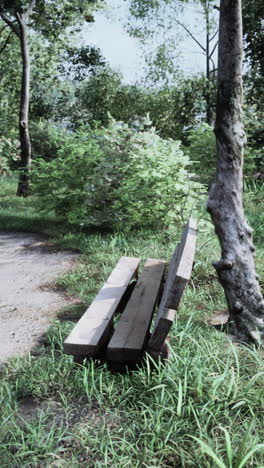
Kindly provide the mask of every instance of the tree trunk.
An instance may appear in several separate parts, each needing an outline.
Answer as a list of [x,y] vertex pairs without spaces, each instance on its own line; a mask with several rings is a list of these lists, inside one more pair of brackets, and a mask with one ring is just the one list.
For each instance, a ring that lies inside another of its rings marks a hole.
[[221,259],[214,264],[225,293],[230,315],[230,320],[234,332],[241,341],[260,343],[264,335],[264,303],[255,270],[254,257],[255,249],[252,242],[252,230],[248,225],[245,218],[242,201],[243,181],[243,149],[245,138],[242,116],[242,50],[243,46],[242,37],[242,25],[241,0],[221,0],[220,7],[220,17],[218,71],[218,88],[215,130],[217,150],[217,159],[216,180],[210,191],[207,207],[211,215],[221,247]]
[[20,34],[19,34],[21,49],[23,71],[22,76],[19,119],[19,129],[21,152],[20,173],[17,194],[19,196],[27,196],[29,188],[29,180],[31,161],[31,145],[28,126],[29,99],[30,85],[30,63],[29,48],[27,36],[27,29],[23,14],[16,12],[16,17],[19,27]]

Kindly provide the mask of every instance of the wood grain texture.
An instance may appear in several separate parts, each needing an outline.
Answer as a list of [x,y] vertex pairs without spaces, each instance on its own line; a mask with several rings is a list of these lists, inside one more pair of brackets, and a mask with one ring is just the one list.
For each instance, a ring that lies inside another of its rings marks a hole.
[[149,342],[148,347],[156,351],[160,350],[172,325],[175,316],[175,312],[178,307],[185,288],[191,276],[194,259],[197,233],[197,225],[196,220],[190,218],[183,232],[181,240],[177,246],[170,263],[167,278],[156,319],[153,332]]
[[106,345],[111,336],[113,329],[113,317],[127,290],[130,282],[137,272],[140,261],[140,258],[125,257],[121,257],[108,279],[90,306],[75,326],[70,334],[64,343],[64,352],[70,354],[91,357],[96,356],[102,347]]
[[117,327],[107,348],[106,356],[109,361],[122,362],[138,362],[142,356],[143,349],[148,338],[150,325],[160,289],[161,284],[163,277],[166,263],[161,260],[155,260],[149,259],[146,263],[128,303],[117,325]]

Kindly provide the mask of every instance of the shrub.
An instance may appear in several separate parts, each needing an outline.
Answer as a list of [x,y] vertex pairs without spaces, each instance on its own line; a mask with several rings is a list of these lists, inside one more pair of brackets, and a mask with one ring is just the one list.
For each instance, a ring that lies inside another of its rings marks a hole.
[[254,241],[258,246],[263,246],[264,242],[264,182],[261,180],[257,181],[250,181],[246,182],[244,189],[244,197],[246,209],[246,213],[249,221],[250,226],[254,229]]
[[53,209],[56,213],[64,216],[69,222],[110,229],[127,229],[143,227],[162,228],[188,215],[203,186],[191,181],[192,175],[188,173],[189,159],[180,148],[180,142],[160,138],[152,127],[147,131],[139,131],[130,128],[125,124],[112,121],[110,128],[94,130],[84,129],[76,133],[67,135],[63,146],[59,149],[57,159],[49,162],[38,160],[35,164],[33,183],[34,190],[39,196],[39,201],[42,209],[49,210]]
[[245,149],[244,166],[244,170],[245,174],[250,176],[259,173],[264,173],[263,143],[264,145],[264,128],[263,121],[264,113],[260,111],[257,112],[253,105],[246,110],[245,115],[245,125],[247,137],[247,145]]
[[32,148],[32,154],[33,158],[42,158],[46,160],[50,160],[56,158],[59,149],[64,141],[65,131],[59,128],[52,123],[46,120],[41,120],[38,122],[32,122],[30,126],[30,133]]
[[19,159],[18,152],[18,146],[19,146],[18,142],[15,138],[11,131],[11,137],[7,138],[3,136],[0,139],[0,175],[8,175],[11,173],[11,169]]
[[201,181],[209,186],[213,181],[214,177],[216,168],[216,147],[214,134],[213,129],[211,126],[205,123],[203,123],[196,128],[188,131],[188,143],[189,145],[186,149],[189,155],[192,162],[192,167],[195,173],[199,175]]
[[[190,158],[193,162],[192,168],[196,174],[200,177],[200,181],[209,185],[213,182],[216,168],[216,148],[214,131],[212,127],[205,123],[203,123],[196,128],[188,131],[188,145],[185,149],[188,153]],[[248,143],[245,147],[244,156],[244,175],[247,177],[251,177],[255,174],[264,172],[263,153],[263,119],[260,112],[256,113],[253,108],[247,110],[245,114],[245,128]]]

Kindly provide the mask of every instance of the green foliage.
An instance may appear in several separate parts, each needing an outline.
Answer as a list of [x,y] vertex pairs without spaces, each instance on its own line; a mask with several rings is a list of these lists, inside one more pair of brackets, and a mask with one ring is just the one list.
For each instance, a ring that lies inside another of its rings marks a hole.
[[100,49],[94,46],[79,46],[79,47],[70,45],[66,49],[63,55],[63,58],[60,65],[60,72],[65,76],[74,80],[80,81],[86,78],[90,75],[95,75],[98,69],[102,68],[106,66],[106,61],[101,52]]
[[264,246],[264,183],[262,179],[257,181],[247,181],[245,184],[245,190],[244,197],[246,205],[246,213],[249,220],[249,224],[254,230],[254,241],[257,245]]
[[14,34],[10,34],[9,28],[6,27],[2,32],[0,40],[0,48],[3,49],[0,55],[0,121],[1,133],[5,135],[8,139],[10,131],[17,125],[18,118],[17,116],[19,103],[20,83],[20,77],[21,65],[19,44]]
[[245,149],[245,156],[244,160],[245,174],[248,175],[253,175],[257,173],[264,173],[264,160],[263,156],[264,138],[264,114],[262,110],[258,111],[256,110],[256,106],[249,106],[245,113],[245,126],[247,137],[247,145]]
[[141,87],[122,84],[121,76],[110,69],[105,68],[104,70],[82,83],[77,87],[76,94],[76,101],[75,105],[72,109],[71,121],[76,128],[83,122],[91,124],[94,119],[104,126],[108,124],[109,120],[109,112],[117,121],[123,121],[131,125],[139,118],[143,118],[148,113],[153,124],[161,137],[166,138],[180,139],[184,141],[185,132],[184,129],[195,124],[196,116],[204,110],[204,82],[203,78],[188,79],[180,81],[177,86],[158,89],[146,89]]
[[247,463],[252,457],[256,451],[264,449],[264,444],[257,444],[252,447],[247,447],[247,444],[249,436],[249,431],[245,435],[240,444],[238,450],[232,447],[230,434],[225,427],[219,427],[217,432],[223,431],[225,438],[225,445],[224,449],[225,453],[225,460],[220,456],[217,453],[211,446],[200,439],[192,436],[192,438],[198,442],[203,452],[214,462],[214,466],[221,468],[242,468],[247,466]]
[[[109,121],[109,112],[113,113],[113,116],[116,118],[115,112],[113,112],[115,106],[113,103],[118,92],[122,87],[120,74],[115,72],[108,68],[98,72],[95,76],[91,77],[79,86],[76,91],[77,103],[73,112],[73,119],[77,124],[85,122],[91,124],[93,120],[100,122],[104,127]],[[119,108],[123,106],[122,101],[117,104]]]
[[203,123],[194,129],[193,129],[188,132],[188,143],[189,145],[186,149],[190,157],[191,161],[193,161],[193,169],[196,174],[198,174],[201,180],[208,185],[212,183],[215,173],[215,163],[216,149],[214,132],[212,127],[205,123]]
[[264,67],[264,44],[263,23],[264,19],[263,8],[263,4],[262,0],[254,0],[254,2],[247,0],[243,0],[243,26],[245,42],[245,47],[246,57],[250,64],[253,69],[258,69],[260,73],[263,77]]
[[[0,175],[6,175],[10,174],[10,170],[8,158],[6,156],[2,155],[0,155]],[[0,140],[0,152],[2,152],[2,143]]]
[[[203,183],[210,184],[214,179],[216,164],[216,150],[214,128],[203,122],[202,124],[187,132],[188,136],[186,150],[188,153],[193,164],[192,168],[195,173],[199,175],[200,179]],[[248,143],[245,147],[244,164],[244,175],[247,177],[251,177],[257,173],[261,173],[264,171],[263,152],[263,119],[260,112],[255,112],[252,106],[245,111],[245,128]]]
[[[224,295],[211,264],[218,250],[217,243],[212,231],[204,233],[200,226],[195,266],[191,281],[185,292],[178,316],[170,332],[170,359],[165,365],[157,365],[152,372],[149,360],[139,369],[129,374],[112,374],[106,366],[90,360],[83,365],[76,365],[71,357],[62,353],[63,341],[74,325],[72,320],[55,321],[45,337],[45,343],[38,348],[37,354],[10,360],[6,365],[1,367],[0,392],[1,406],[0,459],[3,467],[23,467],[55,466],[100,468],[105,465],[117,468],[174,467],[216,468],[218,461],[228,467],[238,468],[239,466],[259,468],[264,466],[263,431],[264,372],[262,351],[233,345],[227,335],[207,326],[206,319],[213,313],[226,307]],[[180,236],[178,225],[169,238],[162,233],[146,231],[103,235],[75,232],[64,225],[64,231],[59,231],[52,221],[49,226],[62,248],[80,248],[83,254],[80,262],[74,270],[61,278],[59,284],[89,304],[109,275],[121,255],[136,256],[144,259],[148,257],[169,259]],[[24,218],[24,228],[29,229],[33,216],[38,218],[33,230],[47,233],[47,221],[40,216],[37,203],[34,207],[32,198],[22,199],[13,195],[16,182],[0,197],[12,208],[6,229],[14,228],[14,220],[19,215]],[[263,197],[260,192],[248,207],[248,212],[262,213]],[[262,270],[259,274],[263,285],[263,242],[257,245],[257,259]],[[28,415],[28,408],[33,402],[32,410]],[[2,179],[0,185],[2,193],[3,185]],[[1,226],[3,218],[1,210]]]
[[1,0],[0,4],[0,8],[7,10],[11,10],[17,8],[27,8],[29,5],[29,1],[17,0]]
[[6,175],[10,174],[12,166],[16,163],[19,158],[18,155],[18,142],[15,138],[13,134],[11,132],[11,137],[7,139],[4,135],[0,139],[0,175]]
[[39,195],[39,202],[42,209],[49,210],[53,209],[72,223],[111,229],[127,229],[148,227],[155,228],[162,228],[188,215],[202,186],[191,181],[188,171],[189,159],[180,148],[180,143],[170,140],[163,140],[158,136],[153,128],[142,132],[130,128],[124,124],[113,121],[109,128],[92,131],[84,130],[65,136],[64,143],[58,152],[57,159],[50,162],[38,161],[35,168],[33,181],[35,193]]
[[263,73],[256,69],[252,69],[246,74],[244,78],[244,87],[245,95],[246,99],[249,104],[254,106],[260,113],[263,109],[264,95],[264,86]]
[[61,129],[57,126],[51,122],[43,120],[38,121],[40,122],[33,122],[31,125],[30,131],[32,147],[32,154],[33,158],[42,158],[46,160],[50,160],[56,158],[58,154],[59,149],[62,145],[66,134],[65,130]]
[[61,120],[69,110],[69,104],[72,100],[72,92],[71,87],[67,81],[60,79],[58,68],[61,60],[60,56],[63,51],[63,45],[59,42],[53,43],[43,39],[41,35],[32,32],[29,37],[30,41],[31,73],[30,111],[29,113],[31,121],[40,118],[51,119],[57,118]]
[[68,93],[70,87],[58,80],[58,62],[61,51],[69,41],[68,36],[73,34],[82,27],[84,23],[93,21],[93,11],[104,6],[104,0],[74,0],[70,2],[66,0],[51,0],[47,2],[43,0],[39,0],[34,4],[29,0],[17,0],[7,1],[1,0],[0,5],[0,21],[1,27],[0,50],[0,82],[1,86],[0,97],[0,123],[8,137],[8,130],[17,126],[17,117],[19,105],[21,82],[21,53],[19,39],[10,27],[5,23],[1,13],[8,17],[14,28],[18,31],[18,26],[15,15],[16,11],[25,13],[30,5],[35,6],[26,19],[29,32],[29,45],[31,61],[31,92],[30,117],[43,117],[48,118],[61,116],[61,111],[65,110],[62,114],[64,116],[66,107],[69,112],[69,106],[64,106],[71,100],[64,97]]
[[[85,22],[94,22],[93,11],[104,6],[104,0],[76,0],[69,1],[67,0],[52,0],[48,1],[42,0],[37,0],[31,15],[31,26],[37,31],[41,32],[45,37],[59,40],[61,33],[63,33],[67,27],[72,26],[78,27]],[[21,8],[25,13],[32,3],[30,0],[0,0],[0,8],[6,13],[10,15],[14,15],[16,11],[21,11]]]

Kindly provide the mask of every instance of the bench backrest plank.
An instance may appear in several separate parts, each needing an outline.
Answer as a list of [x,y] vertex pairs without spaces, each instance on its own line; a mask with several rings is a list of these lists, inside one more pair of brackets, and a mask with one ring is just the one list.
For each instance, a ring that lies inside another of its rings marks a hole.
[[155,307],[158,298],[166,264],[163,260],[155,260],[149,259],[146,263],[128,303],[118,323],[114,333],[107,348],[107,352],[106,356],[109,361],[116,362],[124,362],[135,363],[140,360],[144,346],[148,337],[150,325]]
[[156,351],[160,350],[172,325],[176,311],[178,307],[185,288],[190,279],[194,260],[197,231],[197,221],[190,218],[183,232],[180,243],[177,246],[170,263],[166,282],[164,287],[164,291],[162,297],[156,319],[153,332],[149,342],[148,347]]
[[164,290],[164,307],[170,308],[177,310],[186,285],[191,277],[194,259],[197,233],[197,224],[196,220],[190,219],[183,232],[175,262],[175,266],[172,265],[172,271],[171,275],[168,275]]
[[70,354],[88,356],[90,357],[95,356],[110,337],[109,334],[112,330],[113,316],[125,293],[131,280],[137,272],[140,261],[140,258],[125,257],[121,257],[116,266],[90,306],[75,326],[70,334],[64,343],[64,351]]

